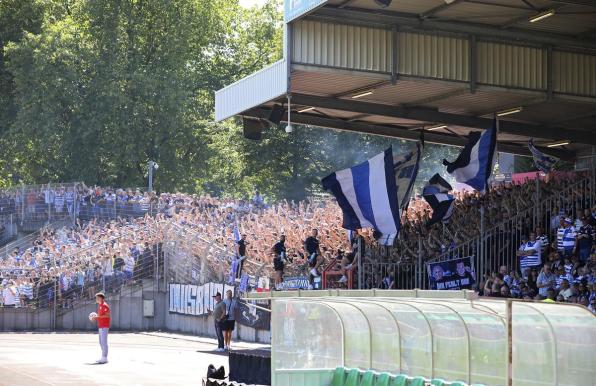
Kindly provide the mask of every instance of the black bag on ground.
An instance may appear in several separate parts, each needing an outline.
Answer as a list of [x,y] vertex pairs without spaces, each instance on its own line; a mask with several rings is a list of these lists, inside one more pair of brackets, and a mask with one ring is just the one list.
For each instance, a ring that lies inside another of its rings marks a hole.
[[207,374],[207,378],[218,379],[225,379],[225,370],[223,366],[220,366],[217,370],[212,363],[208,367]]

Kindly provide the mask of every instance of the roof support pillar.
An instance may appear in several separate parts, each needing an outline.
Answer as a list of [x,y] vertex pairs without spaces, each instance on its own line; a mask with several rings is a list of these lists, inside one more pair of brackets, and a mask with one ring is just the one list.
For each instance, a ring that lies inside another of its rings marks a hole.
[[477,52],[476,35],[470,35],[469,40],[469,81],[470,93],[475,94],[477,87]]
[[395,85],[397,81],[398,71],[398,35],[397,26],[392,26],[392,40],[391,63],[391,84]]
[[286,37],[287,41],[286,46],[287,52],[285,53],[287,65],[287,93],[290,94],[291,90],[291,79],[292,75],[291,72],[292,68],[293,50],[293,23],[287,23],[285,27],[286,29]]
[[547,63],[547,100],[549,101],[553,101],[554,87],[554,73],[553,52],[553,48],[549,45],[547,48],[547,59],[546,57]]

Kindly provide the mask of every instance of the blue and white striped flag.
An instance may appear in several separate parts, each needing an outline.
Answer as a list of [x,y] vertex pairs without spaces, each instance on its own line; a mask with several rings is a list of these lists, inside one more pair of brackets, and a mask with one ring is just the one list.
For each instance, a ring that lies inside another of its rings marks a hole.
[[425,226],[429,227],[438,222],[447,222],[452,215],[455,201],[455,197],[447,193],[452,189],[451,185],[438,174],[435,174],[429,181],[423,189],[423,198],[426,200],[433,210],[433,214]]
[[[394,157],[394,170],[395,174],[398,198],[400,199],[400,218],[403,211],[407,210],[413,187],[418,173],[421,156],[421,146],[418,142],[416,149],[407,153]],[[399,233],[389,234],[384,233],[376,240],[382,245],[389,246],[393,245]]]
[[483,132],[471,132],[468,136],[468,141],[457,158],[454,162],[450,162],[444,159],[443,164],[447,167],[447,171],[455,178],[457,182],[463,183],[483,193],[488,185],[488,180],[491,175],[496,151],[497,127],[497,120],[495,119],[491,128]]
[[545,173],[549,173],[554,165],[559,159],[555,157],[550,156],[543,153],[535,147],[533,143],[533,139],[530,139],[528,146],[529,149],[532,154],[534,163],[537,169]]
[[324,189],[329,190],[336,198],[343,212],[343,228],[355,230],[367,227],[372,228],[385,235],[396,235],[400,228],[400,208],[405,201],[407,203],[413,182],[417,175],[420,153],[419,148],[411,154],[399,157],[395,163],[391,146],[390,148],[363,163],[350,168],[338,171],[326,177],[321,181]]
[[421,147],[418,142],[416,149],[405,154],[394,157],[394,169],[398,196],[400,199],[400,210],[405,210],[408,206],[413,186],[415,182],[418,173],[421,156]]

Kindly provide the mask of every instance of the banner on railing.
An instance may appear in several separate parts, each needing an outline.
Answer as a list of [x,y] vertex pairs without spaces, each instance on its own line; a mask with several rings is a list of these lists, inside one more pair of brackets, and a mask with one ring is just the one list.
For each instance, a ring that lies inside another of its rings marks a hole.
[[[225,298],[225,292],[230,289],[234,294],[234,287],[232,286],[219,283],[209,283],[202,285],[178,284],[169,284],[169,312],[178,314],[198,316],[206,315],[214,309],[215,303],[213,297],[219,291]],[[263,307],[267,306],[267,301],[251,303],[246,303],[238,301],[236,309],[236,320],[239,324],[259,329],[270,329],[270,313],[256,306]]]
[[260,305],[258,301],[250,301],[245,303],[240,301],[236,310],[236,320],[239,324],[255,328],[255,329],[268,330],[270,329],[270,312],[264,310],[256,307],[258,303],[261,308],[264,305]]
[[473,262],[473,256],[460,258],[439,262],[435,262],[427,264],[428,275],[429,279],[429,288],[435,290],[452,290],[473,289],[476,282],[476,277]]
[[284,278],[283,282],[276,285],[276,290],[290,290],[309,289],[310,282],[308,276],[300,276],[296,277],[292,277]]
[[169,284],[169,312],[190,315],[204,315],[214,310],[214,301],[213,296],[219,291],[224,298],[226,290],[231,290],[234,294],[234,287],[218,283],[208,283],[200,286],[187,284]]

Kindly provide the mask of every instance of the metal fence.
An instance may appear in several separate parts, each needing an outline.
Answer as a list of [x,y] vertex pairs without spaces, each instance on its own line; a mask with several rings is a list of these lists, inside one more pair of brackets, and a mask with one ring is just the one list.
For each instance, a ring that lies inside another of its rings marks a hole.
[[[168,283],[189,284],[194,284],[198,285],[210,282],[223,282],[228,280],[231,269],[231,263],[235,256],[234,252],[227,249],[214,240],[208,240],[197,231],[189,228],[183,227],[173,222],[167,224],[163,230],[163,250],[165,262],[166,279]],[[243,264],[242,271],[253,277],[265,274],[266,264],[260,264],[248,259]]]
[[73,222],[76,215],[77,195],[78,190],[82,185],[77,182],[71,183],[54,183],[42,185],[24,185],[3,189],[0,193],[0,216],[11,216],[11,221],[15,226],[14,230],[16,236],[16,225],[20,231],[29,232],[33,232],[38,230],[47,224],[55,221],[70,218]]
[[[11,291],[7,296],[13,300],[11,305],[0,304],[4,306],[42,308],[54,309],[54,316],[62,309],[71,308],[81,300],[93,299],[95,292],[116,293],[128,288],[131,291],[149,278],[155,290],[159,289],[164,277],[164,262],[161,241],[158,236],[159,227],[147,229],[146,234],[154,234],[153,241],[139,248],[132,248],[135,235],[116,237],[81,248],[74,254],[62,257],[58,260],[54,258],[37,267],[0,267],[0,282],[4,283],[4,291]],[[160,290],[166,290],[163,285]]]
[[586,173],[578,179],[562,189],[554,191],[546,191],[539,180],[535,180],[536,188],[533,198],[533,205],[492,226],[487,225],[484,206],[480,207],[480,227],[476,236],[447,250],[438,256],[431,258],[425,255],[425,251],[422,245],[422,237],[418,236],[418,246],[413,259],[410,253],[404,253],[403,242],[398,241],[396,247],[370,246],[366,249],[363,267],[363,277],[362,288],[377,288],[386,275],[392,275],[397,289],[428,288],[426,263],[437,262],[471,256],[479,283],[483,274],[489,272],[498,272],[500,266],[506,266],[510,270],[519,271],[519,259],[516,254],[524,236],[540,227],[549,239],[549,245],[556,241],[556,230],[559,225],[557,220],[559,212],[572,213],[574,219],[581,217],[580,210],[593,207],[596,203],[596,181],[593,173]]

